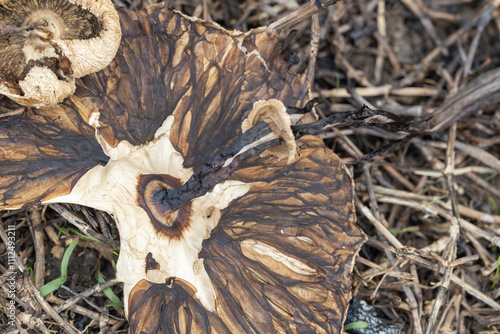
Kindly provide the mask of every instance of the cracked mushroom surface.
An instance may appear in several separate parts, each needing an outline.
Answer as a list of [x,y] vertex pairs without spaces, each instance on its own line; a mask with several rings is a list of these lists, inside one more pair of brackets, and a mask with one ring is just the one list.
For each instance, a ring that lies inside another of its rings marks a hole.
[[[75,203],[106,211],[115,217],[120,234],[120,255],[117,265],[117,278],[124,282],[125,310],[133,333],[341,333],[351,294],[351,277],[354,259],[366,237],[355,224],[352,178],[340,159],[315,135],[294,139],[290,127],[295,121],[286,120],[287,107],[302,108],[308,103],[307,74],[291,74],[281,55],[277,36],[265,28],[248,32],[228,31],[213,23],[191,18],[160,5],[153,5],[140,12],[118,9],[122,37],[119,49],[108,67],[75,80],[76,92],[56,106],[37,108],[27,107],[24,113],[0,118],[0,209],[12,209],[42,203]],[[13,110],[16,106],[13,101],[0,97],[0,105]],[[305,114],[300,122],[313,121],[313,114]]]

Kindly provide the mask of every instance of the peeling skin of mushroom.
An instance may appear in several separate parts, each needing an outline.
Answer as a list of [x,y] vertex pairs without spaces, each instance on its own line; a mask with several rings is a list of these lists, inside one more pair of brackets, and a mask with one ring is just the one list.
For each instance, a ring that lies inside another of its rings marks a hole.
[[[91,0],[41,0],[37,2],[24,0],[8,0],[0,4],[0,25],[19,27],[0,37],[0,58],[6,60],[0,67],[0,94],[7,96],[21,105],[39,108],[53,106],[61,102],[75,91],[74,79],[100,70],[107,66],[114,57],[119,47],[121,33],[118,15],[110,0],[95,1]],[[22,26],[27,28],[21,31]]]
[[297,149],[294,136],[291,127],[291,119],[287,112],[287,109],[282,102],[276,99],[270,99],[266,101],[259,101],[255,102],[252,110],[247,119],[244,120],[242,124],[242,131],[244,132],[261,121],[266,122],[274,134],[275,134],[284,141],[284,147],[281,148],[272,146],[267,150],[275,149],[267,153],[273,154],[279,157],[287,157],[287,162],[288,164],[292,163],[298,159],[297,153]]

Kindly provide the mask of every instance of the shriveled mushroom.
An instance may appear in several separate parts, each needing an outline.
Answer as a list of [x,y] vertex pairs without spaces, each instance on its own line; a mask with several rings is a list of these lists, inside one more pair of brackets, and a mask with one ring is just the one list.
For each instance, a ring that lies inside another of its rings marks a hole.
[[39,108],[54,106],[75,91],[74,79],[100,70],[107,66],[114,57],[119,46],[121,34],[117,12],[110,1],[78,0],[6,0],[0,4],[0,25],[3,29],[0,35],[0,58],[4,63],[0,68],[0,93],[7,96],[22,105]]
[[[157,4],[139,12],[118,9],[122,33],[121,44],[115,57],[106,68],[76,80],[76,92],[57,105],[40,109],[28,108],[23,114],[0,118],[0,209],[13,209],[39,203],[77,203],[109,212],[116,218],[122,240],[116,276],[124,282],[125,308],[133,333],[333,333],[341,331],[351,293],[350,282],[354,258],[366,237],[355,224],[352,180],[345,166],[316,136],[297,136],[290,127],[297,122],[304,124],[315,119],[312,114],[288,116],[307,105],[308,73],[296,75],[288,72],[288,64],[281,59],[276,30],[264,27],[246,33],[225,30],[216,24],[188,17]],[[15,109],[15,103],[0,97],[0,106]],[[4,14],[7,3],[13,5],[20,0],[9,0],[0,10]],[[322,6],[306,5],[313,12]]]

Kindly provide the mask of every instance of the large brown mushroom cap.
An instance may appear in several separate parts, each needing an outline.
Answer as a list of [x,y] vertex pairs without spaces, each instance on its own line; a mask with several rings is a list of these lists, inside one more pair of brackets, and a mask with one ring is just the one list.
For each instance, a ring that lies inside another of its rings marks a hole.
[[133,332],[155,333],[159,325],[162,333],[170,332],[166,328],[177,328],[171,333],[193,332],[212,333],[335,333],[341,330],[350,297],[350,279],[355,253],[363,239],[354,225],[353,203],[344,200],[352,198],[352,186],[347,173],[336,156],[326,150],[321,142],[309,138],[297,144],[303,146],[300,160],[291,165],[279,164],[271,157],[252,159],[234,174],[234,178],[251,185],[249,191],[243,196],[233,201],[228,208],[222,211],[219,222],[199,254],[210,278],[216,298],[214,312],[208,312],[201,301],[196,299],[190,291],[195,288],[182,280],[171,280],[163,284],[152,284],[143,280],[133,289],[130,297],[129,314]]
[[[263,28],[246,33],[226,31],[215,24],[192,19],[161,6],[152,6],[141,12],[119,10],[122,33],[121,49],[107,68],[76,80],[76,92],[58,106],[42,110],[28,108],[24,114],[0,119],[0,208],[14,208],[37,202],[66,202],[83,204],[107,211],[115,216],[120,230],[121,244],[117,275],[124,283],[126,309],[133,333],[275,333],[333,333],[341,331],[350,295],[350,279],[354,258],[365,238],[355,223],[352,179],[339,158],[316,137],[306,136],[288,146],[298,151],[292,160],[274,154],[249,154],[255,147],[247,144],[230,157],[226,155],[262,123],[244,122],[265,100],[282,110],[280,106],[303,107],[307,101],[307,74],[297,75],[288,73],[288,65],[281,57],[276,35]],[[49,161],[60,161],[64,168],[53,169]],[[289,134],[268,136],[290,141]]]

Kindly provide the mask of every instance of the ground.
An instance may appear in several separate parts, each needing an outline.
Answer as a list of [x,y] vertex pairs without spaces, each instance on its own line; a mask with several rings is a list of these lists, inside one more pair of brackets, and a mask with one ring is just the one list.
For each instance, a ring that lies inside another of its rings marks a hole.
[[[355,179],[359,225],[370,238],[359,254],[353,276],[353,297],[364,300],[375,307],[383,324],[394,324],[407,333],[424,333],[430,320],[435,318],[434,333],[498,333],[500,329],[500,286],[498,282],[500,251],[500,104],[492,102],[443,131],[422,133],[409,141],[365,163],[349,164]],[[321,117],[366,106],[389,111],[410,119],[429,116],[438,111],[446,100],[463,92],[462,88],[482,74],[500,67],[500,1],[445,0],[437,1],[409,0],[344,0],[320,13],[320,41],[313,94],[326,101],[316,108]],[[43,279],[46,283],[61,276],[61,264],[64,252],[75,238],[80,239],[69,260],[66,284],[69,290],[59,289],[46,299],[53,307],[77,293],[83,293],[98,283],[98,270],[107,282],[114,277],[113,264],[119,239],[111,217],[87,208],[66,205],[59,209],[73,214],[95,227],[94,236],[110,236],[116,242],[106,244],[77,236],[75,227],[51,207],[40,206],[27,210],[0,212],[1,221],[5,229],[10,225],[16,225],[16,251],[29,272],[35,272],[41,256],[45,262]],[[305,1],[285,0],[216,0],[208,2],[209,13],[204,12],[202,0],[186,1],[167,1],[168,5],[187,14],[214,20],[229,29],[246,30],[267,24],[297,8]],[[102,291],[90,293],[88,299],[59,312],[61,317],[86,333],[127,333],[127,326],[122,307],[113,304]],[[346,127],[322,134],[326,144],[348,164],[402,136],[373,127]],[[280,36],[286,48],[283,54],[293,64],[292,71],[302,71],[307,65],[311,21],[305,22]],[[7,291],[0,292],[0,327],[15,332],[9,325]],[[115,0],[116,5],[140,9],[156,0]],[[51,332],[59,332],[59,325],[43,313],[32,313]],[[8,260],[5,245],[0,246],[1,273],[5,273]],[[110,282],[110,286],[119,299],[121,291],[120,284]],[[455,151],[454,165],[448,165],[450,144]],[[28,315],[29,306],[41,311],[32,298],[25,306]],[[456,218],[461,229],[453,229]]]

